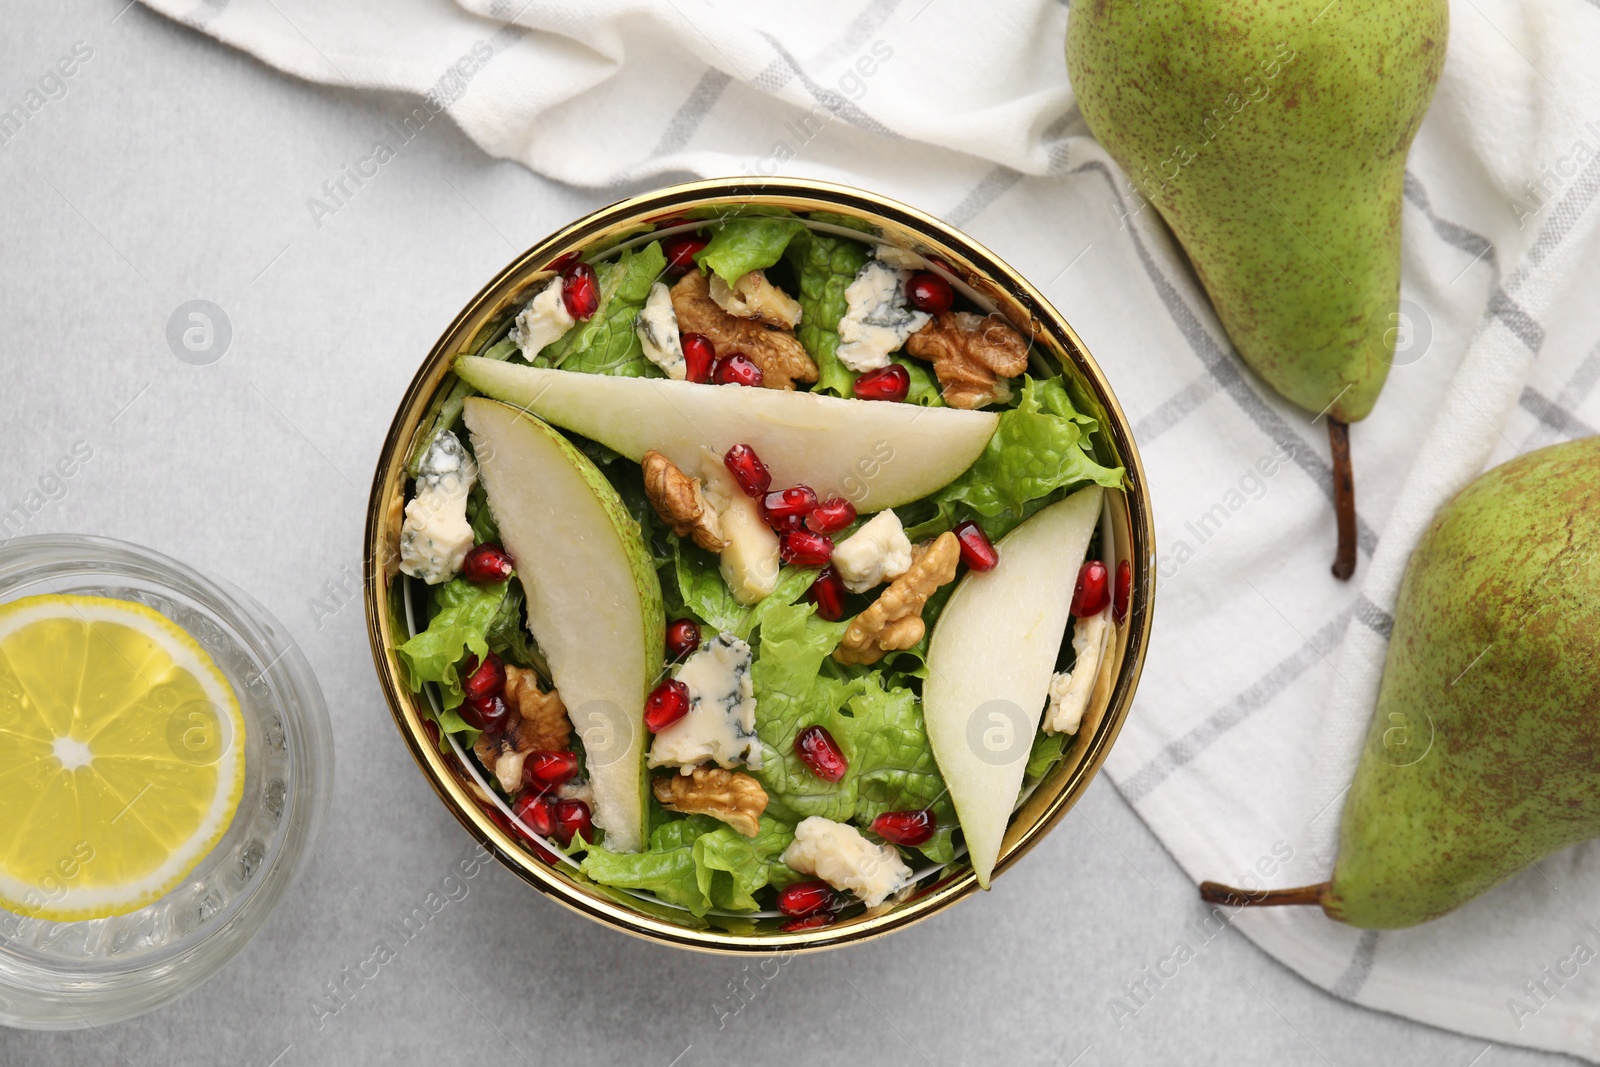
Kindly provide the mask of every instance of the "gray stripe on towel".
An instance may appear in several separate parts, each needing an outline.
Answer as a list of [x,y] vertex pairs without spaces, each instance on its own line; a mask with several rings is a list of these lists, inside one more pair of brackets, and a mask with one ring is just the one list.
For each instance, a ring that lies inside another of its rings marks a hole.
[[1118,785],[1119,790],[1129,803],[1136,803],[1151,792],[1179,768],[1193,761],[1214,742],[1264,707],[1312,666],[1327,657],[1322,648],[1333,646],[1348,626],[1352,611],[1346,610],[1325,625],[1294,652],[1274,666],[1253,684],[1183,735],[1169,743],[1142,768]]

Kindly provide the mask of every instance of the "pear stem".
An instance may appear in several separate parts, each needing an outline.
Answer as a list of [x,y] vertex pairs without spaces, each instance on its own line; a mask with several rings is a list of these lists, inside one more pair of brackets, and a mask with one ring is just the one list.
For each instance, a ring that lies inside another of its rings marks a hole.
[[1328,882],[1294,888],[1262,891],[1246,891],[1206,880],[1199,887],[1201,899],[1208,903],[1237,907],[1258,906],[1319,905],[1329,887]]
[[1330,417],[1328,421],[1330,448],[1332,461],[1334,501],[1337,532],[1337,543],[1335,559],[1331,569],[1334,576],[1341,581],[1350,580],[1356,568],[1357,546],[1356,510],[1348,431],[1348,423]]

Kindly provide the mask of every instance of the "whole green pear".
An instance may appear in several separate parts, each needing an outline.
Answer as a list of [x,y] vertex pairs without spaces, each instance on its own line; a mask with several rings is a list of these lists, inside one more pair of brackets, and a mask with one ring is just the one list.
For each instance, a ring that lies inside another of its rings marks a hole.
[[1432,97],[1444,61],[1448,31],[1448,0],[1078,0],[1068,18],[1066,57],[1070,81],[1089,128],[1178,237],[1239,355],[1278,392],[1309,412],[1328,415],[1339,545],[1332,573],[1347,580],[1355,570],[1356,521],[1347,424],[1369,415],[1387,377],[1397,337],[1402,201],[1406,155]]
[[1400,220],[1406,153],[1432,97],[1443,64],[1448,30],[1448,0],[1079,0],[1069,15],[1066,54],[1071,85],[1092,132],[1164,218],[1183,246],[1239,354],[1273,387],[1300,407],[1348,422],[1371,412],[1392,360],[1400,268]]
[[1444,914],[1560,848],[1600,835],[1600,436],[1531,452],[1480,476],[1442,509],[1410,558],[1396,606],[1395,622],[1372,725],[1343,809],[1339,855],[1329,884],[1254,896],[1208,883],[1201,890],[1208,899],[1238,904],[1319,903],[1331,918],[1371,930],[1410,926]]

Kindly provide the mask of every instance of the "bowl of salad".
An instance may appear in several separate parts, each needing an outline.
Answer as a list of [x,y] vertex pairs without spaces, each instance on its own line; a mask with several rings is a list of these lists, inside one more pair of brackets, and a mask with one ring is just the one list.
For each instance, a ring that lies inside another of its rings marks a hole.
[[501,272],[459,314],[424,361],[396,413],[374,479],[366,529],[366,603],[372,652],[398,729],[434,790],[469,831],[529,884],[595,920],[653,940],[715,952],[819,948],[886,934],[953,904],[1015,863],[1082,795],[1116,737],[1136,687],[1151,624],[1154,546],[1147,487],[1129,427],[1104,377],[1068,324],[1025,279],[977,243],[927,214],[860,190],[814,182],[711,180],[670,187],[600,209],[539,243]]

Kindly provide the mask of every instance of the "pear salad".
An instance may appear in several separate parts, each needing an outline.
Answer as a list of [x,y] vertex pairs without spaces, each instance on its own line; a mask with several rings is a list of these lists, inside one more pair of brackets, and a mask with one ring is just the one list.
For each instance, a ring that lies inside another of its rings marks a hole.
[[826,926],[850,908],[893,901],[964,851],[986,887],[1018,799],[1067,753],[1081,725],[1130,591],[1127,563],[1110,570],[1100,553],[1103,492],[1121,487],[1124,473],[1091,454],[1096,421],[1074,408],[1066,382],[1009,322],[958,295],[942,265],[879,241],[864,223],[845,216],[745,207],[730,215],[682,218],[558,261],[515,316],[455,366],[416,439],[397,553],[408,584],[412,636],[394,649],[412,691],[428,691],[444,752],[453,748],[475,777],[479,802],[538,857],[577,878],[691,915],[780,916],[785,931]]

